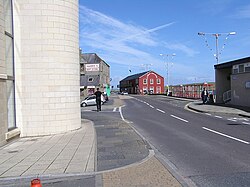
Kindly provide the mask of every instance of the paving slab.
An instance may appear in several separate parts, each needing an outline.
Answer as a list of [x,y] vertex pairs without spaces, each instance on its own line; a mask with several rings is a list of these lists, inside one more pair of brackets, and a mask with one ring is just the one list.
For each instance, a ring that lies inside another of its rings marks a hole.
[[96,146],[95,137],[95,130],[92,122],[88,120],[82,120],[82,128],[77,130],[65,133],[55,135],[47,136],[20,138],[14,142],[8,144],[0,148],[0,155],[3,157],[0,161],[0,179],[8,177],[36,176],[40,176],[44,174],[61,174],[74,172],[75,173],[89,172],[93,172],[95,168],[95,161],[94,163]]

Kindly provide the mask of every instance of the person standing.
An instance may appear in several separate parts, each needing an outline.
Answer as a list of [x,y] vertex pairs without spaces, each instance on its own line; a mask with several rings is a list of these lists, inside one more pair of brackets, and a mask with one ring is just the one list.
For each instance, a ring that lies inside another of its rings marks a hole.
[[208,95],[208,92],[204,86],[201,96],[203,103],[204,105],[207,101]]
[[97,91],[93,94],[96,95],[96,100],[97,108],[97,112],[101,111],[101,102],[102,92],[98,90],[100,89],[98,88],[97,87]]

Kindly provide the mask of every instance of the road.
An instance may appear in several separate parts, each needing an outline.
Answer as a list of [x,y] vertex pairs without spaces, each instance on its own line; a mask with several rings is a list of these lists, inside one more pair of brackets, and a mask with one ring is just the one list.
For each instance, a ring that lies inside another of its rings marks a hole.
[[183,109],[187,101],[179,101],[160,96],[133,96],[133,98],[124,100],[126,105],[122,109],[122,116],[124,120],[131,121],[133,125],[137,130],[164,158],[164,160],[171,164],[172,169],[186,181],[191,181],[197,186],[208,187],[215,186],[250,186],[250,126],[243,122],[241,118],[235,118],[235,116],[220,116],[209,114],[196,113]]

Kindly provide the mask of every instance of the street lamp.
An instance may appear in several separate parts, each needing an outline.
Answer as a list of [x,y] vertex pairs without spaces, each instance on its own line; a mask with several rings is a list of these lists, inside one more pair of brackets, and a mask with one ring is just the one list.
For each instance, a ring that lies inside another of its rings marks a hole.
[[161,54],[159,55],[164,57],[162,58],[166,57],[167,59],[165,63],[166,63],[167,69],[167,86],[168,90],[167,91],[167,96],[169,93],[169,82],[170,84],[169,77],[170,77],[169,74],[169,68],[170,70],[169,65],[170,61],[169,61],[168,57],[172,57],[172,60],[175,55],[176,57],[176,54],[174,53],[172,54]]
[[230,35],[235,35],[236,33],[237,32],[222,33],[208,33],[198,32],[198,35],[202,36],[209,35],[215,36],[216,40],[216,54],[215,54],[217,65],[219,62],[219,57],[218,46],[218,42],[219,36],[224,35],[226,35],[228,37]]

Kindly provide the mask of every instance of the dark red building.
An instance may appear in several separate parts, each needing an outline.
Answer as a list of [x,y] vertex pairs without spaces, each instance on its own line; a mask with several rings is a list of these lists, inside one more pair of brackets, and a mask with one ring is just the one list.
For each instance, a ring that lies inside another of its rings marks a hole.
[[146,94],[144,93],[159,94],[164,93],[164,78],[160,75],[156,73],[153,71],[147,71],[145,72],[144,72],[132,75],[129,76],[120,81],[120,91],[123,92],[127,92],[130,94]]

